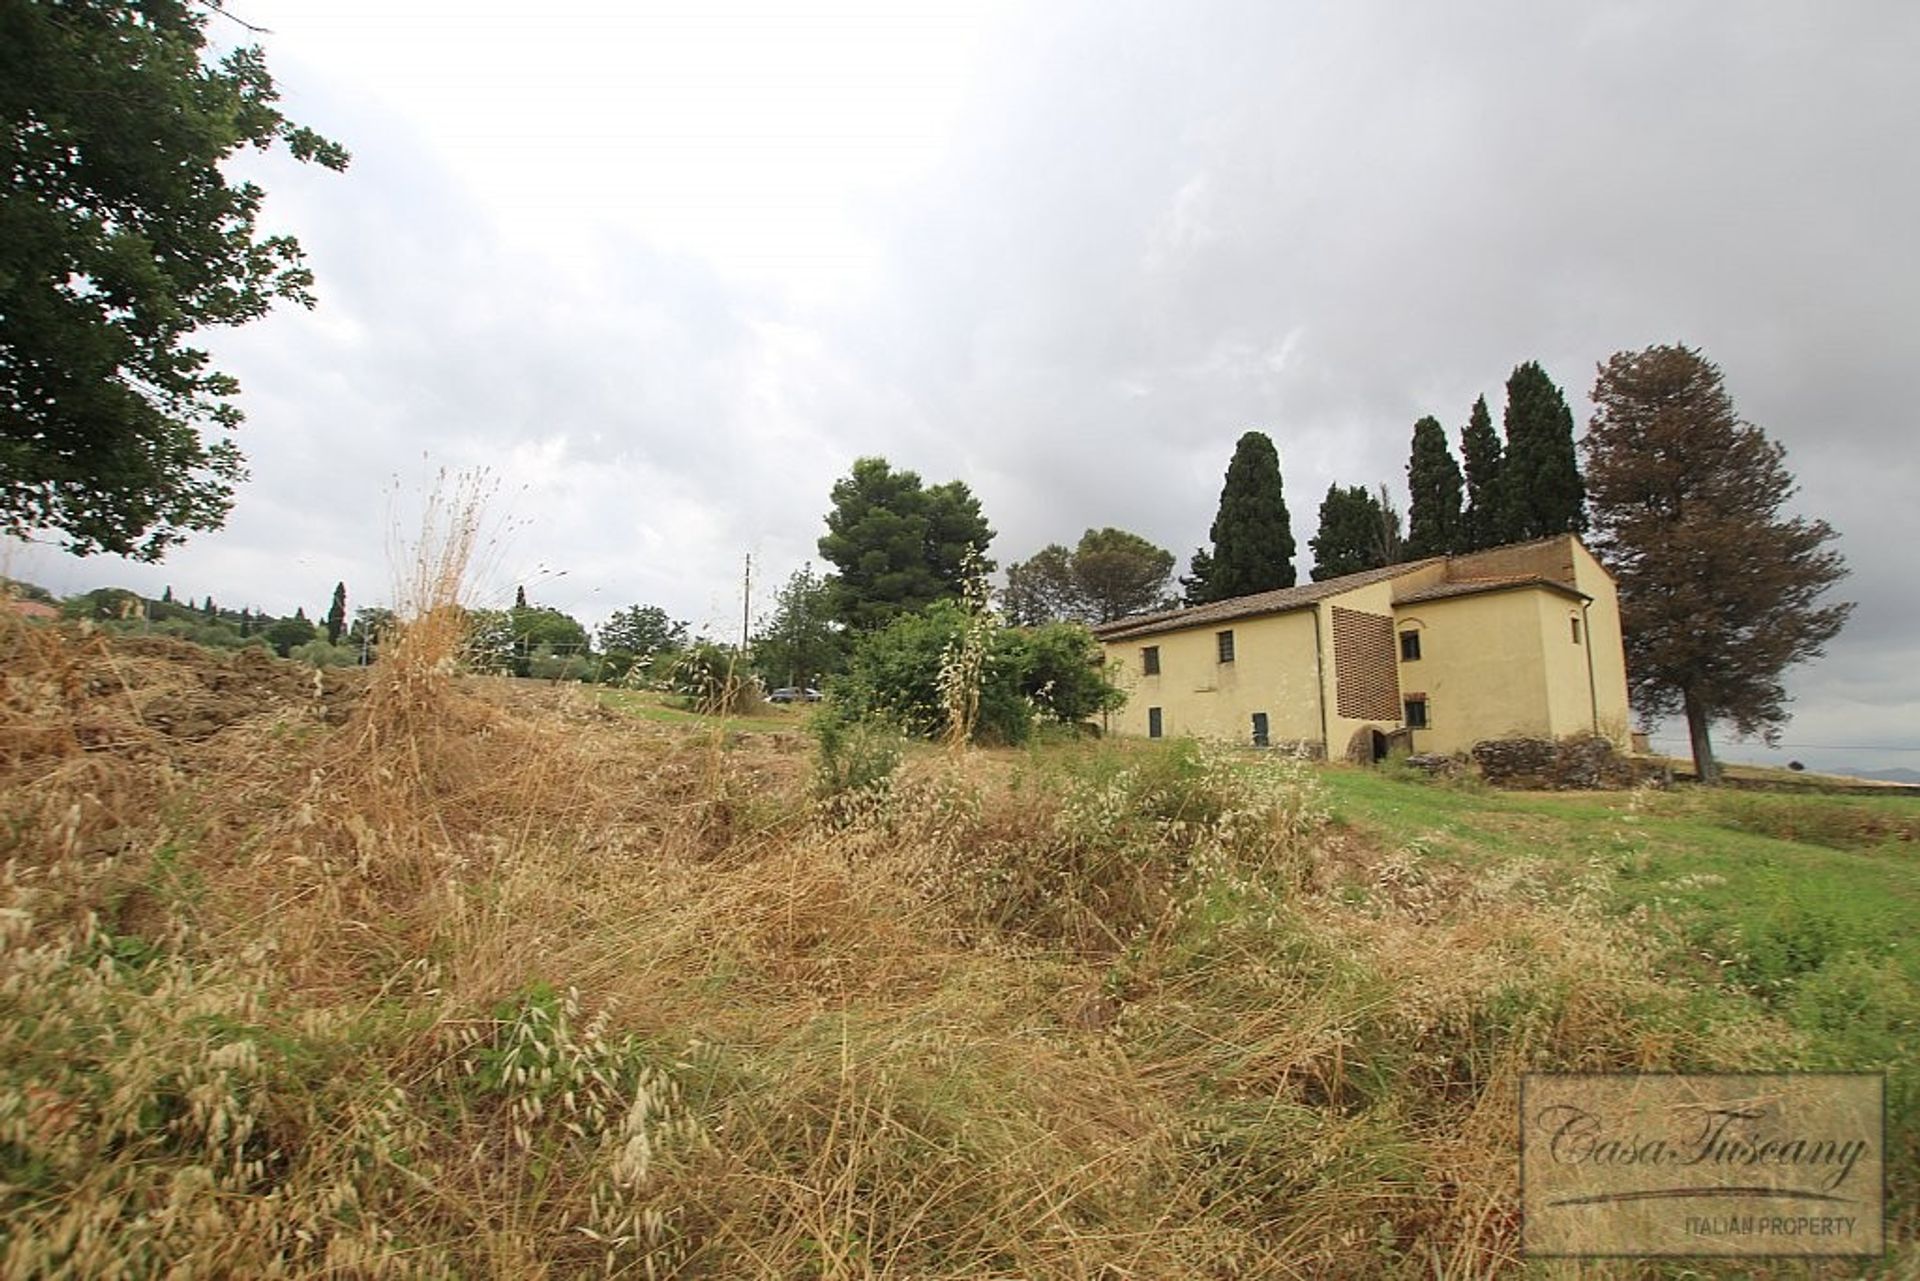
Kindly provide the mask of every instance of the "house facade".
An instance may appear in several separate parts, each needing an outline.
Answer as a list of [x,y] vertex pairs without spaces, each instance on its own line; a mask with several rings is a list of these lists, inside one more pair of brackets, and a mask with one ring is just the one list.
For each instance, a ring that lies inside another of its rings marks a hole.
[[1469,554],[1421,560],[1291,588],[1120,620],[1095,628],[1112,677],[1128,696],[1109,724],[1111,732],[1148,737],[1186,735],[1230,741],[1299,746],[1338,757],[1361,732],[1410,731],[1414,751],[1453,753],[1488,739],[1599,734],[1627,748],[1630,716],[1618,601],[1613,579],[1576,536],[1561,536]]

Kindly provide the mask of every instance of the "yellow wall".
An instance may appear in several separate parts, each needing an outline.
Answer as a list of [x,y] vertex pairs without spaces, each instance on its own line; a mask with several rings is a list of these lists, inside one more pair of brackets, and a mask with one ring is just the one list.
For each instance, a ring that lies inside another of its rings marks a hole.
[[[1128,695],[1128,703],[1111,717],[1111,732],[1144,737],[1148,731],[1148,707],[1160,706],[1165,737],[1188,735],[1250,744],[1253,711],[1267,712],[1271,743],[1318,742],[1321,737],[1320,711],[1315,688],[1316,661],[1312,610],[1251,618],[1106,644],[1109,674]],[[1216,633],[1224,629],[1235,633],[1235,662],[1218,663]],[[1142,671],[1141,649],[1155,645],[1160,648],[1160,675],[1147,677]]]
[[1400,664],[1401,694],[1425,693],[1430,728],[1412,734],[1416,752],[1460,752],[1485,739],[1551,734],[1551,714],[1542,692],[1544,663],[1540,597],[1565,598],[1533,588],[1476,594],[1408,605],[1396,610],[1398,629],[1420,631],[1422,658]]
[[1576,542],[1573,548],[1573,565],[1576,585],[1593,599],[1586,611],[1588,638],[1600,732],[1627,749],[1632,717],[1629,701],[1620,610],[1614,580],[1585,547]]
[[[1563,556],[1570,560],[1574,581],[1590,603],[1540,586],[1520,586],[1395,607],[1393,599],[1441,582],[1440,564],[1415,566],[1397,579],[1363,586],[1288,613],[1219,623],[1105,644],[1110,673],[1128,694],[1127,704],[1109,721],[1112,732],[1145,737],[1150,706],[1161,707],[1163,733],[1250,742],[1252,712],[1267,712],[1272,743],[1320,743],[1338,757],[1359,728],[1397,729],[1402,721],[1346,718],[1338,714],[1331,611],[1334,607],[1393,617],[1397,656],[1400,631],[1421,631],[1421,659],[1397,664],[1401,697],[1420,692],[1427,696],[1429,728],[1412,732],[1416,751],[1460,753],[1481,740],[1523,736],[1559,737],[1599,731],[1625,747],[1630,718],[1617,598],[1612,579],[1576,539],[1507,550],[1514,566],[1489,563],[1482,572],[1536,570],[1534,562],[1551,553],[1555,577],[1565,573]],[[1236,662],[1219,664],[1215,634],[1223,629],[1235,632]],[[1161,675],[1142,675],[1141,649],[1159,646]],[[1582,621],[1577,644],[1569,620]]]

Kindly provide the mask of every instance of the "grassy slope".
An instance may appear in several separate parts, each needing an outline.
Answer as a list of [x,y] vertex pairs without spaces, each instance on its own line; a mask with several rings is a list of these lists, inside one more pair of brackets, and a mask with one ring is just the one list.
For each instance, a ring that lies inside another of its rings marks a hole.
[[[1171,745],[1047,747],[1024,753],[911,753],[890,786],[823,811],[808,802],[811,762],[779,724],[688,729],[610,709],[577,690],[458,685],[395,662],[362,694],[289,679],[273,700],[231,701],[237,668],[14,631],[0,693],[0,1270],[15,1275],[322,1275],[1032,1277],[1474,1276],[1515,1273],[1514,1084],[1522,1069],[1720,1068],[1890,1061],[1911,1091],[1913,950],[1896,925],[1915,891],[1900,810],[1772,808],[1693,798],[1496,796]],[[1902,1102],[1897,1192],[1912,1233],[1912,1113]],[[1730,827],[1818,834],[1836,850]]]

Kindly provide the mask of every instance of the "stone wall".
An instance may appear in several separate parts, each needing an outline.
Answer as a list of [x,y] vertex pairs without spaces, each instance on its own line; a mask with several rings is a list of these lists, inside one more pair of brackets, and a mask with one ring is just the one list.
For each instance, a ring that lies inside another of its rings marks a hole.
[[1621,755],[1610,741],[1600,736],[1559,741],[1525,738],[1482,741],[1474,746],[1470,755],[1487,781],[1499,787],[1542,790],[1583,790],[1628,788],[1644,782],[1662,782],[1664,771]]

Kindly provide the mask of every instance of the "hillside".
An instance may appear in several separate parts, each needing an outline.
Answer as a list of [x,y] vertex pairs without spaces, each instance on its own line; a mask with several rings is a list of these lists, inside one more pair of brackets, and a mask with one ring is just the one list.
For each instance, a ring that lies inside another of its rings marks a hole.
[[[0,630],[0,843],[0,1268],[7,1276],[208,1275],[775,1277],[1433,1277],[1518,1273],[1514,1093],[1522,1069],[1889,1067],[1896,1275],[1913,1268],[1920,1173],[1920,881],[1911,801],[1742,794],[1508,795],[1184,745],[1057,744],[1014,753],[907,751],[863,733],[836,741],[824,796],[811,740],[791,729],[677,724],[602,705],[576,687],[450,677],[430,625],[370,670],[346,676],[166,642],[124,643],[13,623]],[[1858,1276],[1788,1265],[1693,1275]]]

